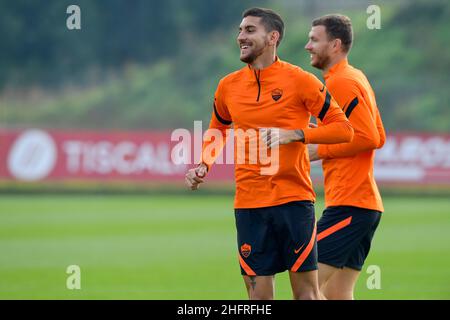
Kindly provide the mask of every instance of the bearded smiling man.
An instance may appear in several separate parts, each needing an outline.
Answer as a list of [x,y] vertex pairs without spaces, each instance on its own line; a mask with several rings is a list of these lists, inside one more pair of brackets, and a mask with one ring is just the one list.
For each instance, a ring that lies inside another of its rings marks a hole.
[[[314,211],[315,196],[309,174],[310,170],[306,145],[310,143],[328,144],[350,142],[353,136],[353,130],[345,115],[320,81],[313,75],[278,58],[276,52],[284,33],[284,24],[280,16],[270,9],[252,8],[244,12],[237,39],[240,50],[240,60],[247,64],[243,68],[228,75],[221,79],[215,92],[210,129],[220,130],[224,136],[233,123],[235,131],[258,132],[260,144],[255,148],[245,148],[244,162],[235,162],[236,193],[234,204],[238,247],[238,258],[249,299],[274,299],[274,274],[288,270],[294,299],[319,299],[315,216]],[[219,152],[210,155],[207,151],[212,141],[205,140],[202,153],[202,160],[198,167],[189,170],[186,175],[186,185],[195,191],[204,180]],[[260,155],[260,149],[267,146],[279,151],[277,171],[270,174],[262,174],[265,163],[249,161],[255,152]],[[318,117],[324,123],[320,128],[308,128],[311,115]]]
[[[350,19],[344,15],[333,14],[314,19],[305,49],[310,53],[311,65],[322,70],[327,87],[342,108],[354,129],[354,138],[351,142],[333,145],[309,144],[308,148],[311,161],[322,159],[325,184],[325,210],[318,223],[319,284],[322,295],[329,299],[353,299],[354,287],[370,249],[372,239],[380,221],[383,205],[374,177],[373,169],[375,150],[382,147],[385,141],[385,132],[377,106],[375,96],[369,82],[363,73],[349,64],[348,57],[353,41],[352,25]],[[319,129],[322,124],[319,118]]]

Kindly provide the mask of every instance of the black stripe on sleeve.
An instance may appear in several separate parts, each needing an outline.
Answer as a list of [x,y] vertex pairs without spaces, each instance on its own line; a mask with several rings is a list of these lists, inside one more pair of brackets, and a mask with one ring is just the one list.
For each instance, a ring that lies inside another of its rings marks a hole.
[[219,114],[218,114],[215,103],[213,104],[214,110],[214,112],[216,117],[219,121],[220,122],[225,125],[229,125],[233,122],[231,121],[223,119]]
[[357,97],[355,97],[350,103],[346,111],[345,112],[346,117],[349,118],[349,117],[353,110],[358,104],[358,102],[359,102]]
[[326,91],[326,96],[324,104],[320,113],[318,117],[322,122],[325,116],[330,106],[331,95],[330,95],[328,91]]

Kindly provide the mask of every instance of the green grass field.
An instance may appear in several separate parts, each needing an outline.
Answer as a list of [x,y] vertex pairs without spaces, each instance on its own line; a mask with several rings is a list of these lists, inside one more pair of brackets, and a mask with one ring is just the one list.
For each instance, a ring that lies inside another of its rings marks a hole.
[[[10,196],[2,195],[0,201],[0,299],[247,299],[238,266],[232,197],[203,195],[168,196]],[[443,198],[401,198],[385,197],[386,210],[374,241],[366,266],[377,265],[381,268],[381,290],[369,290],[365,284],[369,276],[363,269],[356,291],[356,299],[450,299],[450,200]],[[78,265],[81,269],[81,290],[67,290],[66,285],[67,275],[66,268],[70,265]],[[287,273],[276,276],[276,299],[290,299],[291,295]],[[318,216],[324,206],[320,201],[316,208]]]

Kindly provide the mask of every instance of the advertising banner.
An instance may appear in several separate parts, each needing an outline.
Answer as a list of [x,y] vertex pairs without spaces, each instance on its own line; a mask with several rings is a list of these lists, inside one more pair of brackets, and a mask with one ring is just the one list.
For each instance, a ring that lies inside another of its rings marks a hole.
[[[120,181],[147,181],[178,182],[183,181],[186,170],[199,161],[194,158],[201,151],[201,139],[183,139],[169,131],[112,131],[108,132],[76,130],[68,131],[30,129],[26,130],[0,130],[0,179],[26,182],[71,180]],[[378,183],[439,184],[450,184],[450,134],[396,133],[389,134],[383,149],[377,150],[375,162],[375,175]],[[225,153],[218,159],[222,164],[214,165],[207,179],[213,181],[233,181],[234,173],[234,165],[229,161],[231,152]],[[322,181],[320,162],[312,164],[312,178],[316,184]],[[226,151],[233,150],[229,146],[233,139],[229,139]]]

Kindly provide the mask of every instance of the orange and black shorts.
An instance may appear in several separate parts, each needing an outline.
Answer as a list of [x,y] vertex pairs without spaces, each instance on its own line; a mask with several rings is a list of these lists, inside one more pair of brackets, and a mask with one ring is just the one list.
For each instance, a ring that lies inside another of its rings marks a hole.
[[317,223],[318,262],[339,268],[346,267],[360,271],[370,250],[372,239],[380,221],[382,212],[349,206],[333,206],[325,209],[322,216]]
[[317,256],[316,227],[314,211],[314,204],[310,201],[295,201],[280,205],[271,207],[244,209],[235,209],[239,259],[242,275],[257,276],[271,275],[288,270],[294,272],[300,272],[317,270]]

